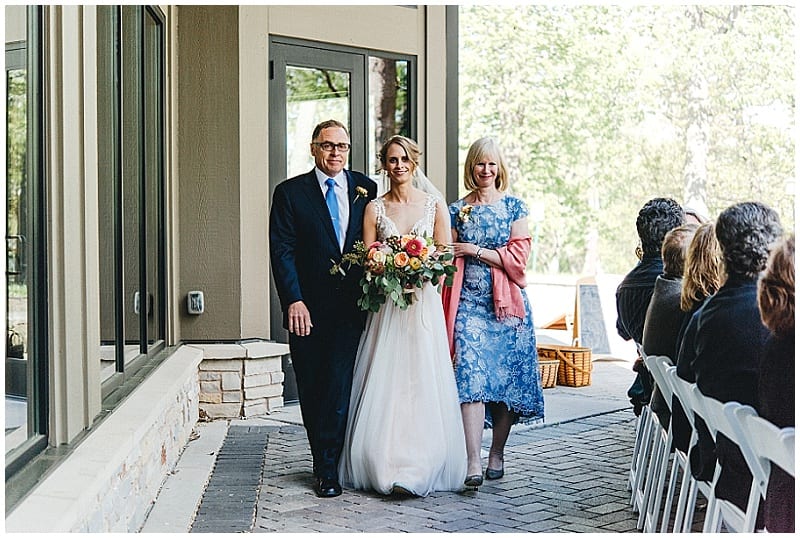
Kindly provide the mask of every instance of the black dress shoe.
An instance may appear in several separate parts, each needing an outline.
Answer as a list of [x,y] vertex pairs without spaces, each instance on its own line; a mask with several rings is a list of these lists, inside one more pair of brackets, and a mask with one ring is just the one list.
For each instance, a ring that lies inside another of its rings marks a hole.
[[342,491],[342,488],[338,480],[334,478],[322,478],[314,481],[314,490],[317,496],[325,498],[335,497],[341,495]]
[[504,469],[502,468],[498,470],[492,469],[487,467],[485,474],[487,480],[494,480],[502,478],[504,475]]
[[471,488],[476,488],[483,484],[483,477],[479,474],[475,475],[468,475],[464,481],[464,485]]

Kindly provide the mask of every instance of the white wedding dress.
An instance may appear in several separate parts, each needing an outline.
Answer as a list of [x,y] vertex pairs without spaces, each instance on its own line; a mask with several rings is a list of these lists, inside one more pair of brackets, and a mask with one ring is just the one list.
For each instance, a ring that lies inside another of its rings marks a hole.
[[[458,394],[450,358],[441,298],[435,287],[429,283],[416,291],[418,298],[404,311],[388,300],[377,313],[370,313],[358,347],[345,441],[339,467],[340,479],[346,487],[374,490],[383,494],[390,494],[394,487],[400,487],[416,495],[425,496],[434,491],[462,491],[467,468],[466,449]],[[412,228],[411,233],[433,236],[436,200],[429,195],[424,215]],[[382,199],[374,200],[377,210],[377,234],[379,240],[401,233],[386,215]]]

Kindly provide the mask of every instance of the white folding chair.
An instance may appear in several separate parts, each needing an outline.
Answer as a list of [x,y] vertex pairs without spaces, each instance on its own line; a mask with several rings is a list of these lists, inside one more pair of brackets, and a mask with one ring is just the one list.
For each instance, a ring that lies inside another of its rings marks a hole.
[[[724,406],[724,411],[728,420],[734,428],[738,428],[743,436],[743,442],[739,445],[753,477],[752,488],[756,490],[760,499],[766,499],[768,485],[773,464],[777,465],[793,477],[795,476],[794,440],[795,429],[791,427],[781,429],[770,422],[758,416],[755,410],[751,406],[729,403]],[[746,514],[744,527],[753,530],[756,514]]]
[[[668,487],[664,503],[664,512],[662,522],[661,532],[667,532],[668,524],[676,491],[679,473],[681,477],[681,493],[676,508],[675,518],[672,531],[674,533],[681,532],[685,510],[685,502],[691,477],[691,472],[688,454],[677,447],[673,447],[673,460]],[[677,377],[677,369],[670,364],[664,367],[664,382],[670,393],[678,398],[673,382],[673,377]],[[667,399],[671,414],[675,413],[672,397]]]
[[[717,441],[720,433],[724,435],[739,447],[742,452],[752,452],[747,436],[737,420],[731,420],[734,409],[743,405],[734,401],[723,403],[714,398],[703,395],[699,388],[695,384],[692,389],[697,404],[695,410],[704,420],[713,438]],[[717,498],[712,506],[710,502],[704,527],[704,532],[720,532],[723,520],[728,530],[741,533],[754,533],[757,514],[761,496],[761,490],[757,480],[752,480],[746,506],[744,511],[732,502],[724,499]],[[722,470],[718,459],[712,481],[712,488],[716,485]],[[758,475],[762,473],[756,464]],[[765,488],[767,479],[762,478]],[[752,459],[752,454],[745,457]]]
[[[643,530],[648,533],[656,532],[662,501],[666,476],[672,450],[672,432],[671,421],[666,430],[661,424],[655,412],[653,412],[655,433],[656,439],[650,465],[652,471],[648,473],[649,482],[646,487],[648,488]],[[665,377],[667,367],[672,366],[671,360],[665,356],[646,355],[644,359],[645,363],[668,406],[671,410],[672,394],[672,388],[667,383]],[[665,510],[666,520],[662,522],[661,532],[665,532],[668,524],[669,513]]]
[[641,438],[633,455],[634,461],[631,501],[634,511],[639,513],[637,528],[641,529],[644,523],[648,500],[650,480],[653,470],[653,457],[658,439],[657,431],[660,427],[656,418],[649,405],[645,405],[642,409],[639,419],[641,433],[637,437]]
[[765,469],[772,466],[766,464],[770,462],[776,464],[793,477],[795,476],[795,447],[794,443],[795,431],[794,427],[779,428],[770,422],[756,414],[754,410],[750,413],[751,408],[744,405],[742,410],[735,409],[734,413],[736,417],[742,424],[743,429],[747,432],[755,453],[761,462]]
[[[707,507],[704,522],[704,526],[708,520],[708,516],[714,505],[716,500],[713,486],[711,482],[698,480],[691,474],[690,466],[687,460],[685,472],[685,478],[681,485],[676,513],[676,521],[675,528],[677,532],[681,514],[683,518],[681,532],[691,532],[696,506],[698,491],[707,499]],[[677,368],[673,366],[667,369],[667,375],[678,398],[686,414],[692,430],[687,455],[698,440],[698,433],[695,410],[700,404],[696,403],[693,389],[695,385],[680,378],[677,374]]]
[[[648,405],[643,407],[637,421],[636,434],[629,475],[628,485],[631,492],[630,503],[634,511],[639,512],[640,516],[644,513],[646,502],[646,477],[653,441],[653,435],[655,431],[654,418]],[[636,344],[640,356],[645,356],[641,344]],[[641,516],[637,528],[641,528],[643,521]]]

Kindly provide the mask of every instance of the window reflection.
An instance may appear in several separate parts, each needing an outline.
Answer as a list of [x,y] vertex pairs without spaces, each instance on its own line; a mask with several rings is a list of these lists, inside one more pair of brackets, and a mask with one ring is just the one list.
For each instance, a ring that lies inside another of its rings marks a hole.
[[[6,324],[7,328],[5,374],[5,433],[6,453],[26,440],[28,436],[28,325],[28,286],[27,255],[28,244],[27,177],[26,170],[28,126],[27,121],[28,104],[27,93],[26,46],[24,41],[6,45],[6,131],[7,135],[6,156],[6,254],[7,258],[6,279]],[[20,22],[25,25],[24,15]]]
[[163,153],[163,22],[154,8],[139,6],[98,6],[98,124],[100,224],[100,252],[101,374],[103,381],[126,371],[134,360],[158,350],[164,345],[163,206],[164,165]]
[[[409,62],[404,60],[372,56],[369,59],[369,124],[372,135],[368,141],[369,173],[374,173],[379,166],[377,152],[385,140],[396,134],[411,136],[411,130],[408,98],[409,94]],[[384,190],[389,186],[383,184]]]
[[314,167],[314,161],[309,149],[310,136],[314,128],[319,122],[332,118],[350,126],[350,73],[325,69],[287,66],[286,72],[287,153],[287,177],[291,177],[308,171]]

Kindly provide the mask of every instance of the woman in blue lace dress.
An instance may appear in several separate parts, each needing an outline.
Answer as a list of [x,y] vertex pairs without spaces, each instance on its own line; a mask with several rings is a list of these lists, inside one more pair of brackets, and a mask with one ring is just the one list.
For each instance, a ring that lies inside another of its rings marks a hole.
[[504,193],[508,185],[506,168],[498,145],[491,138],[482,138],[473,143],[468,152],[464,170],[464,185],[471,193],[449,205],[457,267],[456,280],[451,291],[452,297],[444,302],[465,432],[468,460],[466,486],[478,487],[483,481],[480,450],[484,423],[494,430],[485,477],[498,480],[504,473],[504,448],[513,423],[544,419],[544,406],[531,308],[525,292],[525,268],[530,251],[531,241],[527,223],[528,208],[522,200]]

